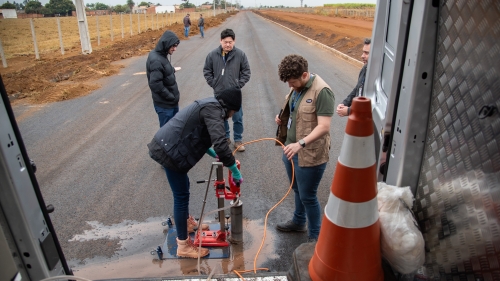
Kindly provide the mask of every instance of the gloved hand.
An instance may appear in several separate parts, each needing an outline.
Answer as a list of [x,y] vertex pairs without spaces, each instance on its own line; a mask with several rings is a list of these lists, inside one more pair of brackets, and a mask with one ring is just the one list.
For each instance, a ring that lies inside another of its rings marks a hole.
[[214,158],[218,158],[217,154],[216,153],[213,148],[210,147],[206,152],[206,154],[207,154]]
[[240,182],[241,184],[242,178],[241,173],[237,167],[236,163],[235,162],[232,166],[228,167],[231,170],[232,174],[232,178],[233,178],[235,182]]

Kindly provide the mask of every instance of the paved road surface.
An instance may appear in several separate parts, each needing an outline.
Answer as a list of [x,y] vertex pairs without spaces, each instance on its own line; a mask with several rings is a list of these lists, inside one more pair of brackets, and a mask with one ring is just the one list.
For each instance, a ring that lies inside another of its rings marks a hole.
[[[95,279],[104,278],[175,276],[183,274],[197,274],[195,261],[187,259],[159,261],[149,254],[150,250],[163,243],[164,236],[161,221],[173,213],[173,199],[163,170],[148,155],[146,145],[158,129],[158,120],[154,111],[145,73],[146,56],[120,61],[126,66],[119,75],[102,80],[102,88],[85,97],[43,106],[15,107],[15,112],[29,155],[37,163],[38,171],[36,175],[46,202],[56,207],[51,217],[68,262],[78,276]],[[296,53],[308,58],[310,70],[320,75],[333,89],[337,104],[343,100],[356,83],[359,68],[335,57],[330,53],[309,44],[303,39],[250,12],[241,12],[220,26],[207,31],[204,39],[194,36],[182,42],[172,57],[173,65],[183,67],[176,75],[181,94],[180,107],[184,107],[194,100],[213,95],[211,89],[205,82],[202,71],[206,54],[219,45],[221,30],[232,27],[236,34],[236,45],[248,55],[252,73],[250,82],[243,88],[244,120],[245,127],[244,141],[275,136],[276,127],[274,119],[288,90],[287,85],[278,80],[277,67],[284,55]],[[234,269],[253,269],[255,256],[263,235],[265,214],[286,192],[289,185],[281,159],[281,148],[275,147],[273,142],[267,141],[248,145],[246,152],[236,154],[242,165],[242,174],[245,180],[242,189],[245,233],[243,245],[232,249],[232,256],[226,260],[204,259],[201,266],[203,272],[226,273]],[[293,211],[293,194],[270,215],[265,245],[256,262],[256,267],[265,267],[277,272],[289,270],[293,249],[307,240],[307,234],[284,234],[275,232],[275,225],[280,221],[290,219]],[[343,136],[346,119],[335,116],[331,123],[332,146],[329,163],[319,189],[319,197],[323,209],[327,201],[330,186]],[[207,155],[188,173],[192,182],[190,211],[193,215],[199,216],[206,185],[198,185],[194,181],[208,178],[211,159]],[[206,210],[213,210],[217,206],[215,196],[210,191]]]

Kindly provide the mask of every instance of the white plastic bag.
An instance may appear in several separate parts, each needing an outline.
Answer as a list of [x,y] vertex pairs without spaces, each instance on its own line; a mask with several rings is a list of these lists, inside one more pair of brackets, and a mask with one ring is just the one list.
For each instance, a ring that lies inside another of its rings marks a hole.
[[381,247],[382,255],[396,271],[403,274],[407,274],[413,272],[422,266],[425,261],[425,250],[424,239],[410,210],[413,205],[413,196],[408,186],[402,188],[388,185],[382,182],[378,182],[378,199],[379,217],[381,228]]

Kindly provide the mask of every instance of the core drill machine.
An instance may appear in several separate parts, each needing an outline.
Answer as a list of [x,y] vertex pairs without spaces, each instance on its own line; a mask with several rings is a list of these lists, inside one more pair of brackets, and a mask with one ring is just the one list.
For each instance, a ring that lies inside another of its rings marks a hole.
[[[222,162],[212,162],[209,179],[197,181],[197,183],[207,183],[200,219],[197,226],[200,227],[203,221],[206,201],[211,182],[214,181],[215,195],[217,199],[218,207],[216,210],[207,213],[207,215],[214,212],[219,214],[215,217],[218,222],[212,223],[208,223],[210,229],[206,230],[195,229],[195,233],[190,235],[189,239],[193,239],[194,245],[199,246],[200,242],[202,247],[210,248],[210,253],[208,258],[225,258],[229,257],[229,244],[240,244],[243,240],[242,203],[239,199],[240,195],[240,182],[235,182],[232,177],[232,173],[228,169],[228,180],[229,186],[226,186],[226,181],[224,178],[224,168]],[[166,221],[162,222],[162,226],[168,226],[168,232],[163,247],[159,246],[154,250],[150,251],[152,255],[157,255],[159,259],[176,258],[177,245],[176,241],[177,231],[170,217]],[[224,200],[231,200],[228,207],[224,207],[225,203]],[[211,179],[214,168],[216,175],[215,181]],[[230,215],[225,215],[225,209],[230,209]],[[240,169],[240,162],[236,160],[238,169]],[[168,252],[164,252],[167,248]]]

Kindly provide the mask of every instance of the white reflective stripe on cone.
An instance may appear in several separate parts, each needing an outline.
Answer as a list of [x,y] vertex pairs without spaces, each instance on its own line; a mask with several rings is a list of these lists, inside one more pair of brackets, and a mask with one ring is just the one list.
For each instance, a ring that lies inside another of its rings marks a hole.
[[330,193],[329,199],[325,209],[325,216],[333,223],[338,226],[348,228],[364,228],[372,225],[379,219],[378,210],[378,206],[376,197],[369,201],[361,203],[354,203],[343,200]]
[[376,163],[375,152],[375,144],[373,134],[369,136],[365,137],[358,137],[344,134],[344,138],[338,160],[341,163],[345,166],[352,168],[366,168],[371,166]]

